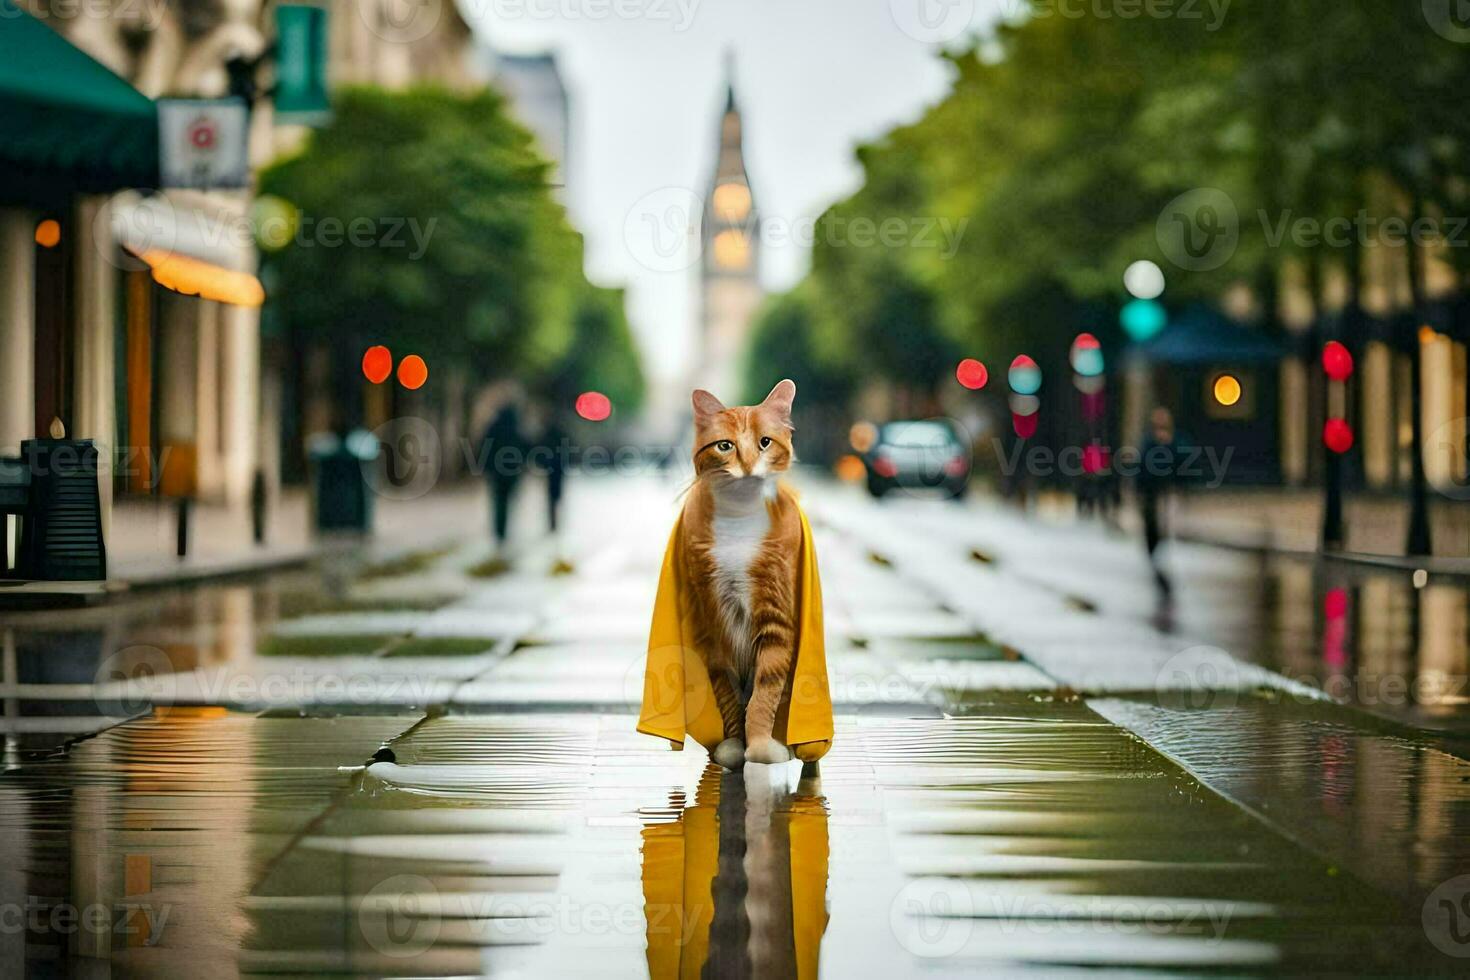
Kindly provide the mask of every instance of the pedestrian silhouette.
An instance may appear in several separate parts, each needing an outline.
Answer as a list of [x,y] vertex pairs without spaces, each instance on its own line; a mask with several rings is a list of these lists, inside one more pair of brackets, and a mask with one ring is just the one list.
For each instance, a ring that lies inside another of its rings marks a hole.
[[1167,530],[1162,524],[1161,504],[1174,483],[1176,471],[1177,446],[1172,415],[1166,407],[1158,406],[1150,415],[1149,430],[1141,447],[1140,465],[1134,482],[1143,524],[1145,547],[1162,605],[1167,605],[1172,597],[1172,585],[1157,555],[1157,550]]
[[515,401],[510,401],[499,410],[486,428],[482,441],[481,457],[485,462],[485,476],[489,493],[494,547],[498,556],[504,551],[508,533],[509,517],[515,491],[525,466],[528,449],[521,427],[519,409]]

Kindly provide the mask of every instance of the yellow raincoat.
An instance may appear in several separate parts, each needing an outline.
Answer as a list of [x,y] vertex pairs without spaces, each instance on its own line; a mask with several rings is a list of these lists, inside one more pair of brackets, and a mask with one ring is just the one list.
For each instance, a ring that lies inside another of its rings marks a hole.
[[[673,529],[664,559],[652,620],[638,732],[669,739],[675,749],[682,749],[686,734],[711,751],[725,738],[722,717],[710,683],[702,651],[696,648],[692,598],[686,581],[681,518]],[[803,761],[816,761],[830,749],[833,732],[832,710],[825,657],[820,581],[810,527],[805,515],[801,512],[802,548],[798,597],[798,635],[794,669],[777,714],[773,735]]]

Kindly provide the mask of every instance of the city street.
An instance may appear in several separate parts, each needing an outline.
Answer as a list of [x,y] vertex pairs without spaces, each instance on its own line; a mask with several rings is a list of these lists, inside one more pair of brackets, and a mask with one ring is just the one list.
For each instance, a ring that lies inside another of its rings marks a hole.
[[586,477],[570,481],[560,545],[540,535],[539,486],[523,490],[511,570],[482,578],[489,537],[480,509],[453,544],[379,561],[337,553],[306,568],[190,587],[141,591],[89,609],[3,615],[6,746],[0,825],[9,847],[2,904],[26,915],[0,923],[0,962],[15,976],[108,954],[122,975],[270,973],[731,976],[1065,975],[1099,967],[1167,974],[1458,974],[1470,949],[1462,914],[1470,885],[1470,769],[1464,692],[1449,686],[1466,672],[1464,588],[1189,545],[1165,546],[1175,601],[1161,607],[1138,540],[1039,508],[1028,516],[981,495],[958,504],[900,494],[875,503],[847,484],[799,476],[821,563],[836,739],[815,777],[794,763],[723,775],[694,743],[681,753],[634,731],[657,567],[681,489],[672,476]]

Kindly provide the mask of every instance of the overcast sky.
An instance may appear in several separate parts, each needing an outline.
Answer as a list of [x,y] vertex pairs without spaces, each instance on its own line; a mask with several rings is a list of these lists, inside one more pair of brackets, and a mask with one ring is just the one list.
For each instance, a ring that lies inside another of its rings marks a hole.
[[[589,276],[597,283],[628,286],[630,316],[650,372],[666,378],[683,370],[695,312],[694,252],[650,251],[648,221],[680,219],[692,192],[703,193],[717,144],[718,117],[723,107],[723,52],[734,54],[737,93],[745,123],[745,151],[754,193],[763,218],[792,229],[792,239],[832,202],[852,192],[861,180],[853,148],[918,115],[948,91],[949,69],[937,56],[938,44],[980,25],[1000,0],[456,0],[481,40],[502,51],[520,53],[555,52],[571,99],[572,123],[568,202],[574,222],[587,236]],[[805,242],[765,246],[761,280],[770,291],[789,288],[805,273],[808,251]]]

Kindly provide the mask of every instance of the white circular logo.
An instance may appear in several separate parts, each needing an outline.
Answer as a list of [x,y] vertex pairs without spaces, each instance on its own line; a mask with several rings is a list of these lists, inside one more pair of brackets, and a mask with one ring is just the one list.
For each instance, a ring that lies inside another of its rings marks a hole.
[[1470,874],[1460,875],[1443,882],[1430,893],[1422,907],[1422,923],[1426,936],[1437,949],[1450,956],[1460,958],[1470,957]]
[[[625,672],[622,685],[624,702],[634,712],[646,712],[658,717],[679,713],[687,720],[695,718],[704,710],[711,689],[709,684],[692,684],[690,678],[707,677],[707,669],[697,652],[691,648],[672,646],[653,650],[648,657],[635,657]],[[658,662],[659,666],[652,670],[647,669],[647,658]]]
[[103,659],[94,674],[93,699],[100,715],[119,717],[141,714],[159,705],[173,704],[177,693],[177,678],[174,665],[162,650],[153,646],[135,645],[120,649]]
[[1470,10],[1463,0],[1422,0],[1422,12],[1431,29],[1444,38],[1456,43],[1470,43]]
[[889,0],[890,11],[895,24],[905,35],[923,43],[940,44],[956,39],[968,30],[973,20],[975,9],[974,0]]
[[688,269],[698,261],[702,252],[700,229],[703,206],[703,198],[687,188],[665,187],[644,195],[629,209],[624,222],[624,241],[631,255],[639,264],[653,272],[668,273]]
[[365,25],[372,34],[391,43],[412,43],[422,40],[432,32],[440,20],[442,0],[363,0],[354,5]]
[[1157,671],[1154,685],[1161,706],[1179,709],[1232,708],[1237,702],[1242,683],[1238,662],[1226,652],[1216,647],[1203,645],[1188,648],[1175,653]]
[[[437,429],[425,419],[409,416],[389,420],[376,428],[358,449],[365,480],[376,493],[388,499],[411,500],[420,498],[436,486],[442,467],[441,445]],[[367,439],[375,441],[375,452],[368,454]]]
[[[1462,417],[1450,421],[1438,427],[1425,438],[1424,452],[1427,459],[1441,459],[1450,463],[1451,472],[1458,471],[1458,465],[1470,461],[1470,419]],[[1442,495],[1455,500],[1470,500],[1470,477],[1462,478],[1456,477],[1447,482],[1431,482],[1432,486]]]
[[403,874],[391,877],[381,882],[364,895],[358,910],[358,923],[363,936],[371,947],[385,956],[400,958],[419,955],[429,949],[439,937],[442,921],[439,912],[439,895],[431,880],[419,875]]
[[177,234],[177,215],[173,203],[164,195],[145,196],[133,190],[126,190],[111,196],[97,211],[92,223],[93,242],[98,252],[107,263],[124,271],[139,271],[148,267],[138,258],[150,251],[168,252],[173,250]]
[[1162,210],[1156,222],[1156,240],[1164,255],[1179,268],[1194,271],[1208,271],[1224,265],[1233,255],[1239,241],[1239,225],[1237,209],[1229,195],[1216,188],[1195,188],[1175,197]]
[[911,954],[925,958],[939,958],[953,956],[963,949],[972,935],[974,907],[971,893],[962,880],[950,878],[931,877],[918,879],[907,883],[890,905],[890,926],[899,943]]

